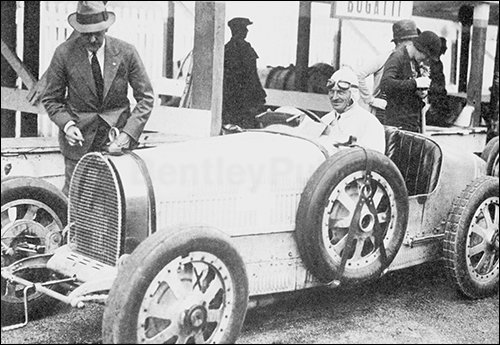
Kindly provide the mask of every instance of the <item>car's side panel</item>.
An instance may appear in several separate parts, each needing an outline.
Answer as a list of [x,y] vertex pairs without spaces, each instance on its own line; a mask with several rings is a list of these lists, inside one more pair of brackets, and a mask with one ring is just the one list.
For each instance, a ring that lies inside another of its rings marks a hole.
[[[155,194],[157,225],[158,230],[181,223],[200,224],[217,228],[232,236],[285,231],[293,231],[295,227],[295,214],[302,192],[309,178],[318,166],[324,161],[325,157],[319,148],[311,142],[287,136],[265,133],[253,132],[214,138],[209,140],[180,143],[137,152],[148,168]],[[122,169],[120,175],[128,172]]]

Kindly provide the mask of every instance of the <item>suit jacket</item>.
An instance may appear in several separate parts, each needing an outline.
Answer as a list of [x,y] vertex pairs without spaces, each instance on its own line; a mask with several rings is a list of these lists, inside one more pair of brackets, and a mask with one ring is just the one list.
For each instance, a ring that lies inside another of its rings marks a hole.
[[405,46],[402,46],[393,52],[385,63],[383,75],[381,81],[381,89],[386,95],[387,104],[385,118],[385,125],[399,127],[411,131],[419,132],[421,124],[421,110],[425,104],[417,94],[417,87],[410,57]]
[[[88,152],[93,141],[99,124],[99,117],[106,121],[110,126],[116,127],[130,136],[137,142],[151,113],[154,103],[154,92],[149,78],[139,55],[135,47],[128,43],[106,35],[104,71],[104,84],[103,103],[99,103],[87,50],[85,49],[80,36],[63,43],[57,47],[47,72],[47,85],[41,100],[52,121],[60,128],[59,141],[62,154],[66,157],[76,160]],[[78,146],[70,146],[65,138],[64,127],[70,120],[75,121],[85,140],[82,147]],[[129,84],[132,88],[134,97],[137,102],[136,106],[132,110],[127,96]]]

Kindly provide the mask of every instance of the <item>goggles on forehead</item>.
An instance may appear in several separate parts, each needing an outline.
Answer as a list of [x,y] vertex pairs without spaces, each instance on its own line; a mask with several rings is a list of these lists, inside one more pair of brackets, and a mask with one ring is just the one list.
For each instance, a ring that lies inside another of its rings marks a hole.
[[336,86],[339,88],[337,89],[343,90],[345,91],[350,89],[351,88],[357,88],[357,85],[353,85],[352,83],[346,81],[340,80],[336,81],[329,79],[327,82],[327,86],[326,84],[327,89],[331,90]]

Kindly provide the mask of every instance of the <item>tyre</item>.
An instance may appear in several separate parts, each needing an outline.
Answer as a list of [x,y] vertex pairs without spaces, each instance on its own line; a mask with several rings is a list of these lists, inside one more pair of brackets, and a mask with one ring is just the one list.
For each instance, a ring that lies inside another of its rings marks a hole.
[[471,183],[454,202],[452,209],[448,217],[445,230],[444,251],[444,260],[448,278],[464,296],[473,299],[487,297],[498,293],[499,283],[499,182],[497,178],[487,176],[478,179]]
[[246,313],[248,301],[248,279],[244,262],[228,237],[218,231],[203,227],[185,227],[174,231],[159,231],[142,242],[125,262],[121,268],[110,292],[103,318],[103,343],[234,343],[239,335]]
[[489,140],[489,141],[486,145],[481,154],[481,158],[485,161],[487,161],[494,145],[499,142],[499,137],[497,136]]
[[499,176],[499,144],[498,139],[491,149],[487,161],[487,165],[486,174],[490,176],[500,177]]
[[[1,262],[2,268],[9,266],[22,259],[39,254],[51,252],[62,244],[61,234],[67,222],[67,199],[62,193],[52,185],[40,179],[29,177],[17,177],[3,180],[1,184],[1,239],[2,243]],[[23,286],[11,283],[1,278],[1,299],[2,319],[8,322],[24,318]],[[28,312],[31,317],[39,317],[49,314],[58,304],[54,299],[31,289],[28,293]],[[53,279],[52,273],[39,263],[33,263],[31,267],[27,265],[12,270],[16,275],[34,283],[40,283]]]
[[[353,284],[379,277],[394,259],[403,241],[408,221],[408,193],[403,179],[399,170],[391,160],[378,152],[357,148],[343,150],[328,158],[311,177],[306,186],[299,203],[296,219],[296,239],[300,255],[306,266],[317,279],[324,283],[341,282],[345,284]],[[365,174],[368,167],[370,175]]]

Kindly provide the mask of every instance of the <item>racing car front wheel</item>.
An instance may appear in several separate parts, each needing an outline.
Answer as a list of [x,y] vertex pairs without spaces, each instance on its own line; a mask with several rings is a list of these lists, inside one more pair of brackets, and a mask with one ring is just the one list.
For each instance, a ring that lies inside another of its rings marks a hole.
[[111,289],[103,318],[103,343],[164,343],[168,344],[181,343],[185,344],[204,343],[235,343],[244,321],[248,303],[248,279],[244,263],[237,250],[226,235],[213,229],[204,227],[183,227],[173,231],[168,230],[158,231],[141,243],[125,261]]
[[444,260],[448,278],[464,296],[473,299],[487,297],[498,293],[499,283],[499,184],[498,178],[488,176],[477,179],[469,185],[455,201],[446,223],[444,246]]
[[358,148],[351,148],[342,150],[330,157],[317,169],[308,182],[301,196],[296,217],[296,238],[300,255],[309,271],[323,283],[341,282],[345,284],[357,283],[379,277],[394,259],[402,243],[408,221],[408,193],[400,171],[389,158],[375,151]]
[[[63,193],[51,184],[37,178],[29,177],[14,177],[3,180],[1,184],[1,264],[2,268],[13,265],[20,260],[34,256],[51,252],[62,244],[62,232],[67,220],[67,200]],[[2,321],[11,322],[18,320],[24,316],[24,287],[1,278],[1,299]],[[12,269],[13,274],[34,283],[42,283],[55,278],[40,262],[35,261]],[[27,293],[29,315],[33,317],[45,315],[59,304],[52,298],[30,288]]]

